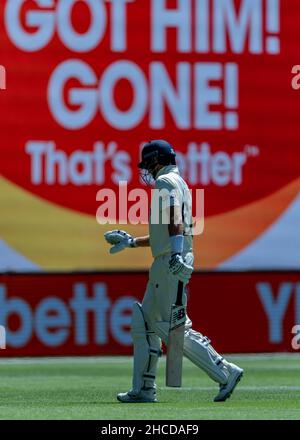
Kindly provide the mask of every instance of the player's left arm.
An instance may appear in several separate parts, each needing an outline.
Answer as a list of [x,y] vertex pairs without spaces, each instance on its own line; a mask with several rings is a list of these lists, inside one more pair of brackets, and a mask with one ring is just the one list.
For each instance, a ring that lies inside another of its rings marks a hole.
[[170,222],[168,226],[169,236],[172,237],[178,235],[183,236],[183,222],[182,215],[180,207],[177,205],[175,206],[170,206]]
[[170,238],[171,250],[171,257],[169,263],[169,268],[171,273],[184,283],[187,283],[189,280],[193,271],[193,267],[185,262],[182,256],[184,244],[183,225],[182,211],[180,205],[171,205],[169,209],[170,211],[170,218],[168,228]]

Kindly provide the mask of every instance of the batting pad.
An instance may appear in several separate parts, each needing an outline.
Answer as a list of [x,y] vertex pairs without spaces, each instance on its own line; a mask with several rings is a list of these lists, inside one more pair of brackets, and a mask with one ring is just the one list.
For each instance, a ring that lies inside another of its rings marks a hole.
[[[216,352],[210,344],[210,340],[208,338],[188,327],[185,329],[184,346],[184,355],[197,366],[207,373],[211,379],[218,383],[223,384],[227,383],[228,372],[226,366],[222,363],[223,358]],[[161,339],[167,344],[169,328],[169,322],[156,322],[153,327]],[[187,324],[191,323],[189,319]]]
[[154,332],[150,330],[148,325],[144,318],[141,303],[135,302],[133,308],[131,332],[133,340],[134,352],[133,382],[132,387],[133,391],[137,393],[142,389],[151,388],[155,387],[155,381],[159,357],[161,356],[161,340]]

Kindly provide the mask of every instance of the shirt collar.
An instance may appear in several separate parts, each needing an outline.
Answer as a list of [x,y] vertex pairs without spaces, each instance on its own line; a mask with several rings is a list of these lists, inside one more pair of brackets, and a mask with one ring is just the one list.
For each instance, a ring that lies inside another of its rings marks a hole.
[[155,178],[156,179],[161,176],[168,173],[173,172],[179,174],[179,171],[177,166],[175,165],[168,165],[166,166],[165,166],[161,169],[160,169]]

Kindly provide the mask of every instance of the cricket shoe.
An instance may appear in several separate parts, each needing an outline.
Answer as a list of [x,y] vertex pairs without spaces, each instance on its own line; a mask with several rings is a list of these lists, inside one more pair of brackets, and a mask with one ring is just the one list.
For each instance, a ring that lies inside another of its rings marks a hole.
[[220,390],[218,394],[214,399],[214,402],[222,402],[226,400],[230,397],[236,386],[241,379],[243,375],[244,370],[231,363],[226,362],[226,366],[229,372],[227,384],[220,384]]
[[120,402],[125,403],[152,403],[157,402],[156,395],[156,389],[154,388],[150,388],[146,389],[142,389],[139,393],[136,393],[132,390],[126,393],[118,393],[117,398]]

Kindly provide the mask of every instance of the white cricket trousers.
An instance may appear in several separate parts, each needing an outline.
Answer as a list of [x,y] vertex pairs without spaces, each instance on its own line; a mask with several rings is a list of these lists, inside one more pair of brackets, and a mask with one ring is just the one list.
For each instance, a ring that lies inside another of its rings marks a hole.
[[[152,388],[155,387],[155,380],[162,339],[167,346],[171,306],[175,303],[177,294],[178,284],[178,280],[169,270],[169,265],[170,255],[165,255],[155,258],[149,273],[149,279],[141,306],[135,305],[133,314],[132,325],[132,332],[134,352],[133,391],[138,392],[142,389]],[[192,329],[192,321],[187,317],[185,332],[184,347],[184,355],[195,364],[203,370],[215,381],[221,384],[227,383],[228,371],[223,361],[223,358],[216,352],[210,344],[210,340],[206,337]],[[201,292],[201,286],[199,286],[199,292],[194,291],[193,294],[204,295],[208,292]],[[183,299],[183,304],[187,305],[187,297],[184,290]],[[140,316],[142,316],[145,322],[141,322]],[[140,308],[140,312],[136,309]]]

